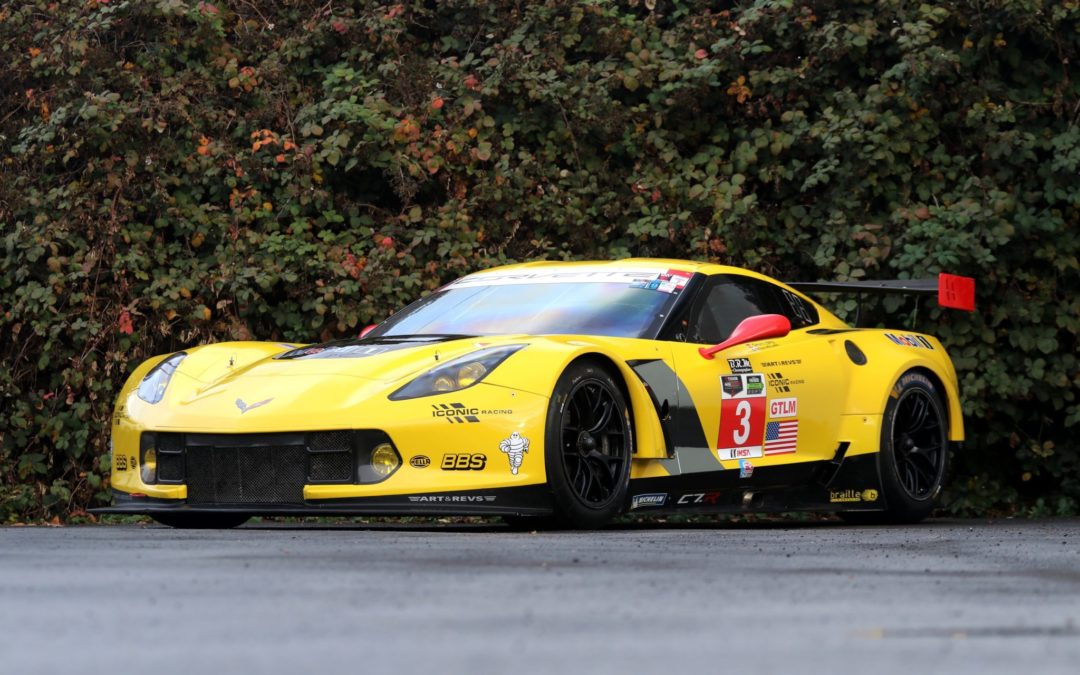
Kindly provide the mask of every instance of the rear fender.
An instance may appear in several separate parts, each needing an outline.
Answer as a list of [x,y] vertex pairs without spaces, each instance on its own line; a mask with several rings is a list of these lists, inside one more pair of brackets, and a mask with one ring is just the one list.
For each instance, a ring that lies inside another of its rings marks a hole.
[[949,441],[964,441],[963,416],[956,373],[952,363],[940,341],[929,335],[882,330],[860,330],[841,336],[865,355],[866,364],[849,368],[852,380],[845,407],[845,414],[870,417],[882,415],[890,398],[897,395],[895,387],[901,376],[912,370],[922,370],[942,388],[949,421]]

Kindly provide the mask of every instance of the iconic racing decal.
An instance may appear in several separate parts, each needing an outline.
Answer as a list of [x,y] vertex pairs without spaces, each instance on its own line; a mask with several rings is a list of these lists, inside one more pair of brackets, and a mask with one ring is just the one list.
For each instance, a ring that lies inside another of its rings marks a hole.
[[934,349],[933,345],[925,338],[919,335],[913,334],[901,334],[885,333],[884,336],[897,345],[918,348],[924,348],[930,350]]
[[467,408],[463,403],[454,403],[446,404],[432,404],[432,417],[445,417],[449,423],[477,423],[480,421],[478,417],[479,409],[475,408]]
[[752,366],[750,360],[746,358],[735,358],[727,360],[732,373],[737,374],[744,374],[752,372]]
[[861,491],[848,489],[838,491],[834,490],[830,490],[829,495],[829,502],[834,503],[867,502],[874,502],[878,500],[879,494],[877,490],[873,489],[866,489]]
[[115,462],[117,471],[126,471],[128,467],[127,462],[127,457],[123,455],[118,455]]
[[777,393],[787,393],[791,392],[791,387],[801,385],[806,382],[801,379],[789,379],[779,372],[767,373],[768,385],[774,389]]
[[480,417],[487,416],[505,416],[514,414],[512,409],[484,409],[473,407],[468,407],[464,404],[459,402],[453,402],[448,404],[432,404],[432,417],[439,417],[446,418],[449,423],[475,423],[480,422]]
[[452,453],[443,455],[441,469],[445,471],[456,470],[483,470],[486,466],[487,456],[480,453]]
[[667,493],[650,493],[646,494],[635,495],[632,499],[631,504],[631,510],[647,507],[658,507],[662,506],[666,503],[667,497]]
[[249,411],[267,404],[271,402],[274,398],[270,398],[250,404],[246,404],[242,399],[238,398],[235,402],[236,407],[239,409],[241,414],[244,414]]
[[512,474],[516,475],[523,460],[524,454],[528,452],[530,443],[529,439],[520,435],[521,433],[514,431],[509,438],[505,439],[500,442],[500,451],[507,454]]
[[685,506],[688,505],[716,505],[723,494],[719,492],[713,492],[709,493],[689,493],[681,495],[677,501],[677,505]]
[[753,458],[762,456],[761,440],[763,436],[766,417],[766,403],[763,376],[755,373],[726,376],[721,376],[722,384],[720,426],[718,434],[717,451],[720,460],[729,460]]
[[770,400],[769,405],[769,417],[775,419],[796,417],[798,408],[798,398],[779,398]]
[[425,455],[414,455],[410,460],[410,464],[412,467],[420,469],[428,467],[431,463],[430,458]]
[[408,496],[409,502],[428,503],[477,503],[492,502],[496,501],[496,496],[476,495],[421,495],[417,496]]
[[766,426],[764,452],[765,456],[774,455],[796,453],[798,433],[798,419],[791,420],[775,421],[768,422]]
[[748,460],[742,459],[744,460],[739,460],[739,464],[740,478],[748,478],[752,477],[754,469],[754,465]]

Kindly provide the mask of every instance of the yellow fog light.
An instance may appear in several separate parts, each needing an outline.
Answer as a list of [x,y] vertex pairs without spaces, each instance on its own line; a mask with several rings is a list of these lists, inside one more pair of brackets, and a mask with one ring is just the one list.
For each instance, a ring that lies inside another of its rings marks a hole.
[[156,461],[156,451],[153,447],[144,449],[140,470],[143,484],[153,484],[157,482]]
[[384,477],[388,476],[396,470],[400,463],[399,457],[391,445],[384,443],[377,446],[372,453],[370,462],[372,470],[379,476]]
[[486,366],[479,362],[473,362],[465,365],[460,368],[457,374],[458,382],[460,388],[464,388],[470,386],[482,378],[487,372]]

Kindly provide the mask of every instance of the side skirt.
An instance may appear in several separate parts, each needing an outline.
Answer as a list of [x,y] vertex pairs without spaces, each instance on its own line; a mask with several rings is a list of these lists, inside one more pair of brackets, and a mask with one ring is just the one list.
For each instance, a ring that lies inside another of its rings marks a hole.
[[729,470],[632,480],[630,484],[628,512],[635,514],[751,513],[869,511],[883,510],[886,505],[880,487],[876,453],[843,458],[837,467],[834,460],[756,468],[750,479],[739,478],[738,471]]

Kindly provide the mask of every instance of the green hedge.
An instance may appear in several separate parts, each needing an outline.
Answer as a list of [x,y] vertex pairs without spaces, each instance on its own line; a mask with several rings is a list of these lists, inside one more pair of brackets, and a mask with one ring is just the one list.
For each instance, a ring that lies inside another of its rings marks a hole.
[[[976,0],[923,4],[894,0],[712,3],[703,1],[326,3],[305,1],[27,0],[0,8],[0,213],[3,271],[0,281],[0,520],[68,517],[107,497],[109,416],[115,393],[135,364],[149,355],[211,340],[256,338],[312,341],[354,333],[425,291],[468,271],[515,260],[672,256],[735,263],[791,280],[922,276],[945,270],[979,278],[980,312],[971,316],[923,308],[916,323],[946,341],[960,371],[970,435],[948,498],[953,512],[1075,513],[1080,499],[1078,367],[1080,207],[1080,11],[1076,2]],[[913,307],[891,301],[864,308],[873,322],[899,312],[904,323]]]

